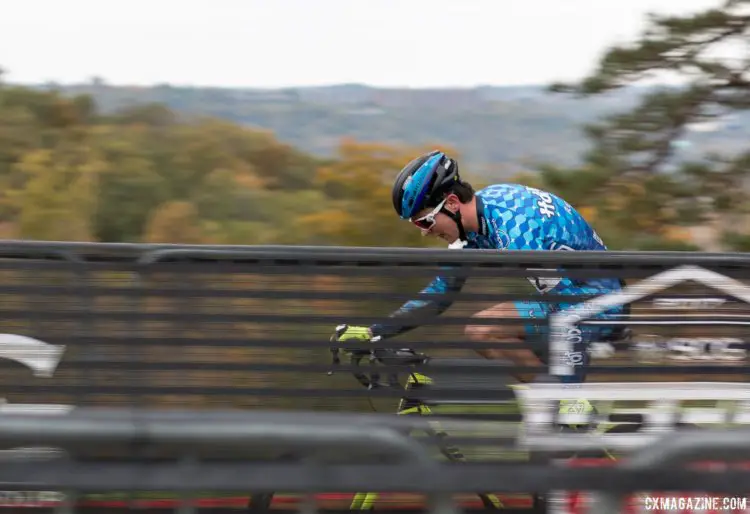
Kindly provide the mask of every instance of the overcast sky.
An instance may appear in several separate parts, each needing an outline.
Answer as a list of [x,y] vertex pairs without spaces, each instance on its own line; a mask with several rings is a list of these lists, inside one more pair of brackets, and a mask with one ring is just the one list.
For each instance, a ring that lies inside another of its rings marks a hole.
[[525,84],[577,79],[591,71],[597,59],[610,44],[632,40],[643,28],[647,11],[680,14],[720,5],[717,0],[2,0],[0,15],[0,65],[14,82],[81,82],[97,75],[112,83],[143,84],[160,83],[252,87],[362,83],[378,86],[426,87]]

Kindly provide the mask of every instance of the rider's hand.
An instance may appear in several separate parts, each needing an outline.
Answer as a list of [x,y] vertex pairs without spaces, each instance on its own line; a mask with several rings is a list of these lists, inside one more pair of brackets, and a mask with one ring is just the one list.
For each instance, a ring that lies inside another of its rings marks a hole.
[[[346,343],[365,343],[369,342],[373,339],[371,331],[369,327],[355,326],[351,326],[346,324],[342,324],[337,326],[335,331],[330,340],[334,343],[344,343],[342,350],[347,354],[352,355],[364,355],[372,351],[370,347],[365,348],[353,347],[349,344],[346,348]],[[336,354],[338,349],[332,351]]]
[[372,333],[369,327],[353,326],[343,324],[336,327],[336,330],[332,340],[336,342],[355,341],[370,341],[372,338]]

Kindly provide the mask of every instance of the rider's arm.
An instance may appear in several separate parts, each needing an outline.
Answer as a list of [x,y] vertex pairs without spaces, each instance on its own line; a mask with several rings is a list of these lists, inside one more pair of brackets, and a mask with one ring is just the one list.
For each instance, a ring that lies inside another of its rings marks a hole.
[[426,287],[420,292],[429,295],[435,295],[435,299],[412,300],[407,302],[388,316],[396,322],[392,324],[386,322],[370,326],[372,335],[386,338],[401,334],[418,327],[425,320],[440,315],[450,307],[454,300],[450,297],[446,297],[444,293],[455,293],[460,291],[466,282],[466,277],[449,276],[438,276]]

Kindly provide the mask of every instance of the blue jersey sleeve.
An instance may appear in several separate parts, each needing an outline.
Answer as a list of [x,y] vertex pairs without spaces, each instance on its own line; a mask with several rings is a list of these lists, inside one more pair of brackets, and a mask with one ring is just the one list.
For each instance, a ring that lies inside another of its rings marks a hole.
[[420,291],[423,295],[434,295],[434,298],[411,300],[405,303],[389,316],[396,322],[376,324],[370,327],[374,336],[390,337],[404,333],[419,326],[425,319],[439,315],[448,309],[453,303],[453,297],[446,298],[444,294],[459,292],[463,287],[466,281],[465,277],[451,276],[436,276],[425,288]]

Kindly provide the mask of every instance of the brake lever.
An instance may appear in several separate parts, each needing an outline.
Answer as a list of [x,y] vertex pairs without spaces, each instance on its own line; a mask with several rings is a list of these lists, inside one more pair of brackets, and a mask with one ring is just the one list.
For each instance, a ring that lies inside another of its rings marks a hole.
[[[330,348],[330,351],[332,355],[332,365],[335,366],[339,366],[340,364],[340,358],[339,354],[340,350],[337,348]],[[334,373],[334,369],[330,369],[327,373],[328,376],[332,376]]]

